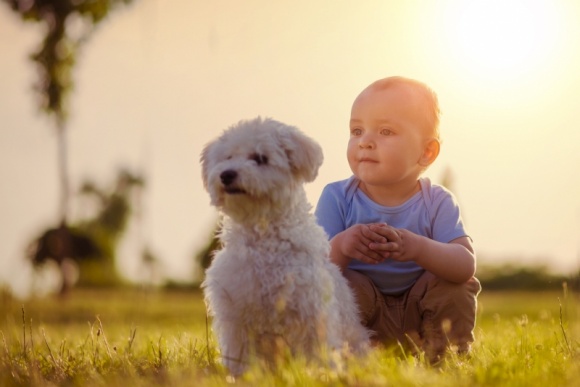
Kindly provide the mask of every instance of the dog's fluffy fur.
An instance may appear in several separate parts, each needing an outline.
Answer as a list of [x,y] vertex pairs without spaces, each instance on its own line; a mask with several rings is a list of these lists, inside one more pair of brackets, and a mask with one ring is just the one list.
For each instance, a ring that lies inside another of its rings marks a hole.
[[368,345],[369,332],[360,324],[354,297],[338,267],[330,262],[328,238],[322,228],[315,223],[302,183],[313,181],[324,158],[320,146],[297,129],[274,120],[257,118],[234,125],[203,149],[201,157],[203,182],[211,198],[211,203],[225,215],[220,236],[223,247],[215,256],[202,285],[224,363],[233,374],[242,373],[252,353],[263,359],[274,359],[281,350],[308,358],[316,357],[323,350],[349,350],[355,352],[363,351]]

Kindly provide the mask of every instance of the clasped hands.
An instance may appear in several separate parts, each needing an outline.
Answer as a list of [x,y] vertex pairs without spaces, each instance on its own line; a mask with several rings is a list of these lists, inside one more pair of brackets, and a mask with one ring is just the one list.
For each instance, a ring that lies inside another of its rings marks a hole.
[[372,264],[376,264],[390,258],[399,261],[408,261],[413,260],[413,240],[417,235],[405,229],[397,229],[384,223],[371,223],[369,224],[357,224],[343,231],[341,237],[341,251],[344,256],[356,259],[362,262]]

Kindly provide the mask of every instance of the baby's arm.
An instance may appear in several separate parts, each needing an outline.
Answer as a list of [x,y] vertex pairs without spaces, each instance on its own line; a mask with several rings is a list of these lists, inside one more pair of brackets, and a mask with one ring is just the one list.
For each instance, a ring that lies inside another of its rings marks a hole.
[[387,245],[374,243],[368,246],[377,252],[382,252],[383,257],[394,259],[398,261],[413,261],[428,271],[441,278],[456,283],[463,283],[470,279],[475,273],[476,262],[475,253],[470,239],[466,237],[457,238],[447,243],[438,242],[423,236],[418,235],[405,229],[397,229],[384,225],[379,228],[374,227],[374,230],[384,235],[391,234],[394,229],[400,238],[394,239],[387,237],[390,241],[395,241]]
[[[390,249],[395,249],[394,243],[389,241],[395,239],[396,229],[383,229],[380,234],[373,230],[379,224],[357,224],[337,234],[330,240],[331,248],[330,257],[332,262],[339,266],[341,270],[345,269],[353,258],[369,264],[375,264],[381,262],[385,259],[381,251],[386,251]],[[370,248],[371,244],[380,251],[376,251]]]

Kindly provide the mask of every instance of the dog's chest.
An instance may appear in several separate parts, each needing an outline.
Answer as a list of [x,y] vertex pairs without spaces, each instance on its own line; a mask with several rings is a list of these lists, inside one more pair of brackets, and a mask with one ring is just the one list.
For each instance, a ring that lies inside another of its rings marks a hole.
[[298,248],[296,244],[289,241],[279,240],[277,241],[262,241],[258,243],[239,245],[229,245],[219,253],[214,262],[214,267],[207,273],[216,278],[219,282],[235,300],[236,304],[241,305],[250,313],[266,310],[274,312],[290,306],[291,300],[300,299],[306,299],[317,296],[323,262],[322,257],[313,257],[316,249]]

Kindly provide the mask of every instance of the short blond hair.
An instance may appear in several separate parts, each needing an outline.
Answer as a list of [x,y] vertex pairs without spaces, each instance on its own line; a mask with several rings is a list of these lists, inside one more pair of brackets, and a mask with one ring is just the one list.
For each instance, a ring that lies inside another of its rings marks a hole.
[[382,90],[396,86],[407,86],[423,100],[422,109],[425,114],[425,118],[428,124],[428,129],[436,140],[440,141],[440,133],[439,129],[440,119],[440,109],[437,94],[428,86],[420,81],[400,76],[393,76],[377,80],[369,85],[365,90],[371,89],[376,90]]

